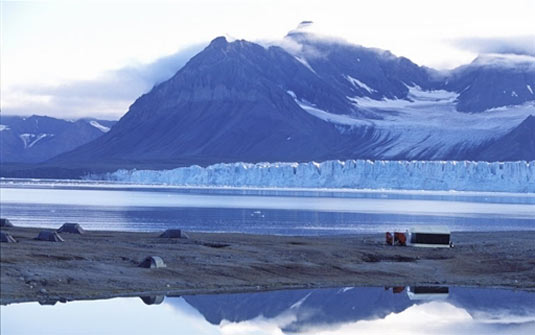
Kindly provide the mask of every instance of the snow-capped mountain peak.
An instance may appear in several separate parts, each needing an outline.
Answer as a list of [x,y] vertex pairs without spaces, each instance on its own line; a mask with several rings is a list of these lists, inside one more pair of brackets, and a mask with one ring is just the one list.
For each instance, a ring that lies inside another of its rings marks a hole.
[[222,37],[216,38],[170,79],[157,85],[133,103],[128,112],[111,130],[93,142],[54,159],[57,164],[86,163],[142,164],[189,165],[194,164],[205,165],[222,162],[297,161],[320,161],[333,159],[442,160],[476,160],[535,159],[535,149],[493,152],[494,147],[523,146],[517,141],[531,141],[531,115],[535,115],[535,76],[525,68],[516,68],[473,65],[487,63],[481,59],[472,64],[441,74],[386,51],[367,48],[335,39],[323,38],[310,32],[313,27],[307,22],[288,34],[280,45],[261,45],[243,40],[229,41]]

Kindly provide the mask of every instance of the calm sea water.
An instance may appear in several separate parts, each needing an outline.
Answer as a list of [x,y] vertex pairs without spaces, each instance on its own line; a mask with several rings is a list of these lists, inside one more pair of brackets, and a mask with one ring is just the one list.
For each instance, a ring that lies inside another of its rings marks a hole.
[[91,230],[161,231],[170,228],[180,228],[191,231],[230,232],[241,232],[263,234],[309,235],[383,232],[392,229],[405,229],[411,226],[435,224],[446,225],[453,231],[535,230],[535,194],[456,192],[341,190],[234,189],[230,188],[182,188],[162,186],[147,186],[74,181],[36,180],[4,180],[0,181],[0,204],[1,216],[8,218],[17,225],[56,228],[67,222],[76,222]]
[[430,288],[412,287],[389,289],[369,287],[279,291],[259,293],[165,297],[120,298],[92,301],[76,301],[51,305],[54,301],[14,304],[1,307],[1,334],[231,334],[235,335],[244,334],[409,334],[535,334],[535,293],[495,289],[449,288]]
[[[444,224],[457,231],[535,230],[535,194],[496,193],[339,190],[313,190],[182,188],[42,180],[1,180],[0,185],[0,208],[2,217],[7,217],[17,225],[57,228],[65,222],[78,222],[88,229],[143,231],[158,231],[172,227],[195,231],[212,231],[305,235],[383,232],[392,229],[404,229],[415,225]],[[535,293],[494,289],[452,288],[348,288],[279,291],[258,293],[169,297],[116,298],[104,300],[61,303],[47,301],[0,306],[0,334],[302,334],[383,334],[387,333],[438,334],[535,334]]]

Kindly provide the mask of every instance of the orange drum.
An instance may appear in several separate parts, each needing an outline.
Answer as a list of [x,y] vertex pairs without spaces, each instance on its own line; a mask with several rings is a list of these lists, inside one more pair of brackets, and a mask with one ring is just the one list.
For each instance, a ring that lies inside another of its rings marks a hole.
[[395,232],[394,235],[394,240],[396,245],[406,246],[406,235],[405,233]]

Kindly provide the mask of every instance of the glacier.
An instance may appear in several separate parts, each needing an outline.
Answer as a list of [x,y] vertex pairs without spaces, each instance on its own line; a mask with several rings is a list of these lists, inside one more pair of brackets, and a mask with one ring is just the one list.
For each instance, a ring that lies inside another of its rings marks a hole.
[[421,190],[489,191],[494,192],[514,192],[531,193],[535,192],[535,161],[501,162],[443,161],[386,161],[352,160],[343,161],[333,160],[334,161],[299,163],[220,163],[206,167],[196,166],[182,167],[170,170],[129,170],[123,169],[101,175],[89,175],[83,178],[143,184],[157,184],[187,186],[250,187],[301,188],[336,188],[369,189]]
[[[406,99],[391,99],[375,100],[368,97],[346,97],[354,106],[375,116],[374,118],[364,118],[347,114],[335,114],[320,109],[312,103],[301,99],[291,90],[286,91],[304,111],[320,119],[333,124],[348,127],[363,127],[373,129],[378,133],[378,141],[392,143],[388,146],[379,148],[380,152],[374,153],[388,159],[401,156],[418,157],[424,155],[432,159],[438,159],[446,156],[453,150],[470,149],[506,134],[528,117],[535,114],[535,101],[530,101],[519,105],[493,108],[487,110],[483,113],[470,114],[457,111],[456,107],[459,94],[444,90],[433,90],[427,91],[416,85],[412,86],[405,85],[409,91]],[[342,132],[347,131],[344,127],[338,129]]]

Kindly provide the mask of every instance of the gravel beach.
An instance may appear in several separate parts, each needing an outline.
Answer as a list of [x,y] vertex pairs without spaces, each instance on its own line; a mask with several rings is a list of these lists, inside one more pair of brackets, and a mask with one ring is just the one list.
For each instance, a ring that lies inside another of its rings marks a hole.
[[[159,238],[160,233],[142,233],[99,231],[87,231],[82,235],[62,233],[63,242],[38,241],[34,239],[42,229],[32,228],[9,227],[1,229],[15,238],[18,243],[1,243],[0,266],[0,304],[30,301],[62,301],[144,295],[169,295],[241,292],[282,289],[354,286],[457,285],[461,286],[498,287],[535,291],[535,231],[519,232],[452,232],[453,248],[439,248],[395,247],[385,245],[383,234],[303,237],[222,233],[200,233],[188,232],[189,239]],[[148,256],[160,256],[166,264],[165,268],[148,269],[137,266]]]

